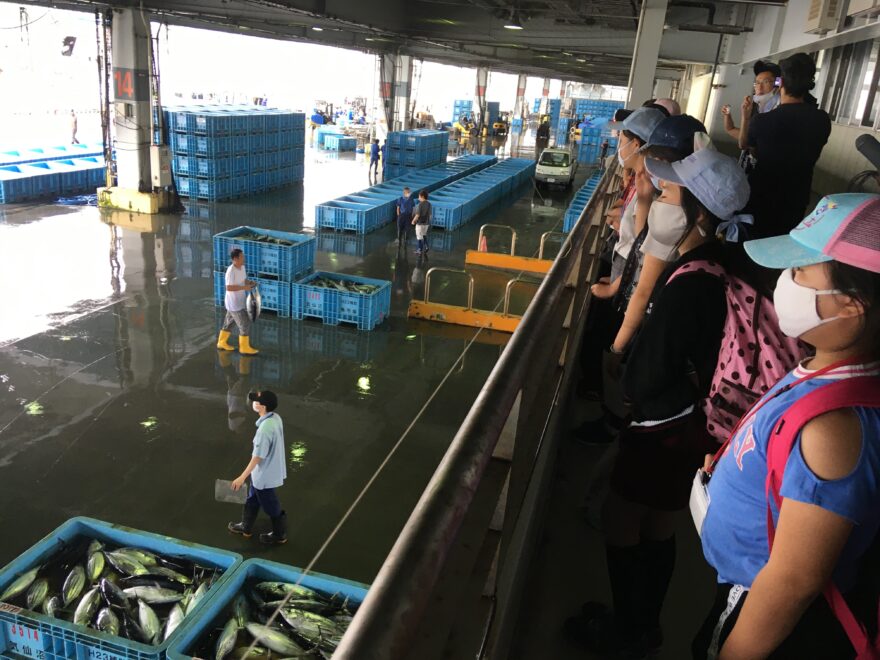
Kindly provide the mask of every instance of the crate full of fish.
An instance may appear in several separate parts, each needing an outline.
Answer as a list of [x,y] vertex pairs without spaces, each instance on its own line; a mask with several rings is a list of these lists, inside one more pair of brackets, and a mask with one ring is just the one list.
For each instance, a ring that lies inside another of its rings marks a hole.
[[175,643],[168,653],[169,660],[185,660],[191,658],[267,658],[271,657],[330,658],[346,631],[354,614],[366,595],[369,586],[317,573],[304,574],[297,568],[261,559],[251,559],[244,562],[219,592],[213,597],[197,620],[186,621]]
[[211,597],[222,587],[241,563],[241,555],[78,516],[66,522],[0,571],[0,657],[56,659],[77,658],[161,660],[179,634],[181,626],[197,617]]
[[[286,281],[262,278],[248,275],[248,279],[256,283],[256,288],[260,295],[260,310],[265,311],[273,311],[280,317],[291,317],[291,283]],[[225,278],[225,272],[214,271],[214,298],[215,306],[221,307],[225,305],[225,295],[226,291]]]
[[337,325],[341,322],[356,324],[360,330],[371,330],[390,315],[391,281],[372,279],[343,274],[318,271],[292,284],[292,317],[297,320],[306,317],[320,318],[325,324]]
[[214,268],[218,271],[225,271],[230,264],[230,253],[233,248],[241,248],[245,256],[245,269],[251,274],[270,277],[289,282],[310,272],[313,267],[316,248],[316,242],[313,236],[245,226],[241,226],[230,230],[216,234],[213,239],[214,253]]

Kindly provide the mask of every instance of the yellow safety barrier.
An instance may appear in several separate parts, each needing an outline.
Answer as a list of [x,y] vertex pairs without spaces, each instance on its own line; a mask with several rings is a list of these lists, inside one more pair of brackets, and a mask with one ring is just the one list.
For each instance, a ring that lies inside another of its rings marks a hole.
[[[465,264],[544,275],[548,272],[554,259],[544,259],[543,257],[546,240],[551,237],[561,237],[564,242],[566,234],[552,231],[542,234],[537,258],[519,256],[515,254],[517,235],[514,229],[506,225],[486,224],[480,228],[477,250],[467,250],[465,257]],[[508,230],[511,232],[510,254],[494,253],[485,250],[485,229],[489,227]]]

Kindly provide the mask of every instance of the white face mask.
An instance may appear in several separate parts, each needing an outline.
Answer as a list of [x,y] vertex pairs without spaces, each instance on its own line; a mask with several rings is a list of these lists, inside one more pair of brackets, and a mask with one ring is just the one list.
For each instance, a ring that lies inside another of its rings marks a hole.
[[622,156],[622,149],[628,147],[630,143],[629,140],[626,144],[618,147],[617,156],[618,161],[621,167],[625,167],[625,161],[627,157]]
[[655,200],[652,204],[650,209],[647,223],[649,236],[664,246],[674,247],[683,236],[687,223],[685,213],[681,206]]
[[816,290],[802,285],[796,282],[793,277],[793,272],[790,268],[783,271],[778,280],[774,293],[774,305],[782,332],[789,337],[797,338],[809,331],[839,318],[838,316],[822,319],[819,315],[817,309],[817,296],[843,293],[839,290]]

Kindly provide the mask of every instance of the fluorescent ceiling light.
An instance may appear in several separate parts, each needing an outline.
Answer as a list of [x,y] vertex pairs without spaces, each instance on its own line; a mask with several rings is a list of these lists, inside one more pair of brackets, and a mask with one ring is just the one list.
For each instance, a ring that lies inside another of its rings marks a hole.
[[505,23],[504,28],[511,30],[522,30],[523,28],[519,19],[516,14],[514,10],[511,10],[509,20]]
[[311,30],[319,32],[323,31],[323,28],[322,28],[318,26],[312,26]]

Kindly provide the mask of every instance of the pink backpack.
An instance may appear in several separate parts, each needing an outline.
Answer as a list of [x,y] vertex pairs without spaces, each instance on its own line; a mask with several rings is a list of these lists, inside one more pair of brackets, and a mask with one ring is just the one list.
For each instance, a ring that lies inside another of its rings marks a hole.
[[[812,419],[832,410],[855,407],[880,407],[880,379],[873,377],[854,377],[847,379],[839,380],[815,389],[798,399],[781,417],[769,439],[767,450],[768,473],[766,481],[768,541],[771,551],[775,534],[775,526],[770,505],[771,497],[778,511],[783,503],[780,493],[785,467],[801,429]],[[841,593],[832,581],[824,589],[824,595],[832,611],[844,629],[857,654],[856,660],[880,660],[880,633],[871,641],[864,626],[855,616]],[[878,630],[880,630],[880,603],[878,603]]]
[[739,420],[763,394],[795,367],[807,353],[804,346],[798,340],[787,337],[779,328],[778,319],[771,300],[760,294],[750,285],[739,278],[728,275],[722,266],[714,262],[699,260],[684,264],[671,275],[667,284],[677,277],[691,273],[708,273],[722,279],[725,285],[727,313],[717,367],[713,376],[708,398],[703,402],[703,410],[706,416],[708,432],[720,442],[726,441]]

